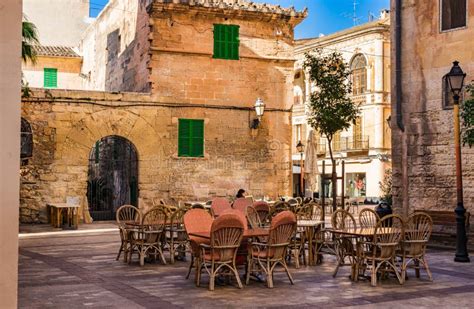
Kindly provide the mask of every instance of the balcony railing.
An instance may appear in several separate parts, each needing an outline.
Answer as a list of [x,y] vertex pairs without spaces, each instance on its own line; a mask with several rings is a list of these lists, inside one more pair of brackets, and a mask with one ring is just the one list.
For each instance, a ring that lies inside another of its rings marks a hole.
[[355,138],[351,137],[347,137],[343,139],[341,139],[341,150],[344,151],[361,151],[368,150],[369,148],[369,137],[367,136],[360,136],[362,137]]

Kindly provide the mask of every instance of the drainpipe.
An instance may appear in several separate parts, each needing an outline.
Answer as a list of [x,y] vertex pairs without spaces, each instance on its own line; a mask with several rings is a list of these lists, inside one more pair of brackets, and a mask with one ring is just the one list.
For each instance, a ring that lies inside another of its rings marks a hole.
[[395,0],[395,66],[396,82],[395,80],[396,104],[396,123],[399,129],[403,132],[405,131],[403,120],[402,107],[402,69],[401,64],[402,50],[401,46],[402,38],[401,33],[402,35],[401,9],[402,11],[402,0]]

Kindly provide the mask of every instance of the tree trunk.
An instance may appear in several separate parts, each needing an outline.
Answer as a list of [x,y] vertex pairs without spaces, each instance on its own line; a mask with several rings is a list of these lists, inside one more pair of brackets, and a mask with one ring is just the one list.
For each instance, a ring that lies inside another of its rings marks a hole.
[[327,137],[329,150],[332,166],[332,175],[331,179],[332,183],[332,197],[333,201],[332,202],[333,212],[335,212],[337,208],[337,182],[336,163],[333,154],[331,142],[332,142],[332,136],[331,138]]

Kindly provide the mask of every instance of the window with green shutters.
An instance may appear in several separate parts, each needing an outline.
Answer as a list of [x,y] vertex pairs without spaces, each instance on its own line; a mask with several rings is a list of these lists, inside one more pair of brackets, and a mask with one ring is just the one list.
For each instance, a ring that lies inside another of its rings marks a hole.
[[235,25],[214,24],[214,58],[235,60],[239,60],[239,26]]
[[192,119],[179,119],[178,132],[178,157],[204,157],[204,120]]
[[57,88],[57,69],[55,68],[44,68],[44,87],[47,88]]

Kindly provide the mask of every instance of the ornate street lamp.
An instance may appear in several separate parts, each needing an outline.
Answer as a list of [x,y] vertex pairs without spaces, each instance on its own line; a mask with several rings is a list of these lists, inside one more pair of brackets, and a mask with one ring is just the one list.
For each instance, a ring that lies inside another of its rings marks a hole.
[[255,103],[255,106],[254,106],[257,118],[253,119],[251,126],[252,129],[257,129],[261,121],[261,119],[264,113],[265,108],[265,104],[261,98],[258,98]]
[[305,146],[300,140],[296,146],[297,150],[300,154],[300,196],[303,197],[304,197],[304,164],[303,157]]
[[460,67],[458,61],[454,61],[453,66],[450,71],[446,76],[454,99],[454,132],[455,136],[454,138],[455,148],[456,170],[457,203],[456,210],[455,208],[457,226],[456,241],[456,247],[455,262],[470,262],[467,249],[467,240],[465,224],[465,213],[466,211],[463,204],[462,164],[461,159],[460,132],[459,105],[461,91],[464,84],[465,74]]

